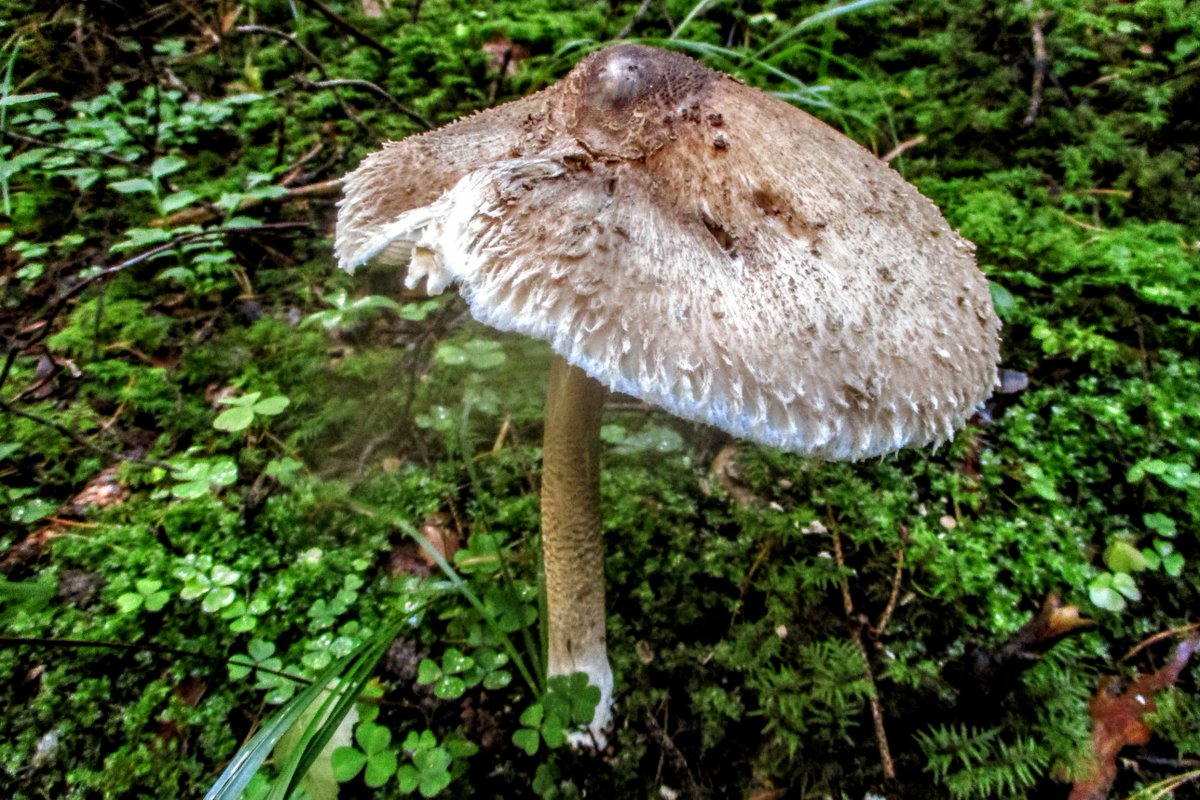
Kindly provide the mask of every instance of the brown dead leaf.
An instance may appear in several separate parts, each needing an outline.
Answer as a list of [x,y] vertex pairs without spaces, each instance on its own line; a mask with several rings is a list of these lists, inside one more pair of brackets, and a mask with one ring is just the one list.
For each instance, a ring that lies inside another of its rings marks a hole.
[[61,600],[78,608],[85,608],[90,605],[106,582],[100,574],[74,569],[65,569],[59,575],[57,597]]
[[10,547],[0,558],[0,574],[8,574],[19,568],[24,566],[37,559],[52,539],[67,532],[68,525],[55,521],[38,529]]
[[92,523],[73,521],[69,517],[83,517],[91,510],[107,508],[124,502],[131,492],[118,480],[118,466],[114,465],[102,470],[69,501],[63,505],[47,523],[12,546],[0,558],[0,573],[7,574],[37,559],[53,539],[70,530],[91,527]]
[[211,408],[223,408],[226,406],[220,401],[237,396],[238,390],[234,387],[230,385],[221,385],[213,383],[207,386],[205,390],[205,399]]
[[385,10],[390,4],[390,0],[361,0],[360,5],[363,15],[369,18],[378,18],[382,16]]
[[[441,513],[436,513],[427,518],[421,527],[421,533],[432,547],[446,560],[452,562],[455,554],[461,547],[462,535],[453,526],[453,519],[449,514]],[[421,554],[427,565],[431,567],[437,566],[433,556],[421,548]]]
[[1117,775],[1117,755],[1126,746],[1145,745],[1153,733],[1143,718],[1157,708],[1153,697],[1176,682],[1193,653],[1200,648],[1200,636],[1192,636],[1180,643],[1164,666],[1152,674],[1138,677],[1122,691],[1119,679],[1111,676],[1104,678],[1089,707],[1093,725],[1091,766],[1089,772],[1074,783],[1069,800],[1105,800]]
[[241,4],[237,6],[225,13],[221,20],[220,27],[222,34],[226,34],[234,27],[244,8]]
[[1019,683],[1021,675],[1063,638],[1095,624],[1091,620],[1081,617],[1077,606],[1064,605],[1058,594],[1052,592],[1046,598],[1039,612],[1003,642],[993,646],[977,648],[948,663],[942,673],[959,694],[959,704],[964,708],[998,708],[998,701],[1012,692]]
[[710,474],[712,478],[733,500],[738,506],[756,508],[766,506],[767,502],[753,493],[742,479],[739,467],[737,463],[738,447],[736,443],[729,443],[722,447],[712,461],[710,468]]
[[786,797],[788,793],[788,789],[784,788],[765,788],[756,790],[751,794],[746,796],[746,800],[780,800],[780,798]]
[[501,35],[482,46],[481,50],[490,56],[489,69],[496,70],[503,69],[505,77],[516,74],[519,62],[528,59],[530,55],[529,49],[522,45],[513,43]]
[[[420,530],[421,534],[429,544],[440,556],[448,561],[453,562],[454,556],[462,546],[463,535],[455,525],[451,514],[440,512],[431,515],[423,522]],[[391,577],[408,574],[424,577],[429,576],[436,567],[437,561],[426,549],[414,540],[406,540],[393,547],[389,560],[388,572]]]
[[204,696],[208,688],[206,683],[195,674],[189,674],[174,687],[174,695],[187,707],[196,707]]
[[89,509],[103,509],[123,503],[129,496],[131,491],[118,480],[119,469],[116,464],[101,471],[66,505],[60,510],[60,514],[83,516]]

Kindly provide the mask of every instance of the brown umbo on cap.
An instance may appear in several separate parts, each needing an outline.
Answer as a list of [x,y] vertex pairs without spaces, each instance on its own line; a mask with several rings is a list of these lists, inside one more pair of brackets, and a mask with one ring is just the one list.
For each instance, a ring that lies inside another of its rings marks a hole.
[[1000,326],[971,245],[952,230],[932,202],[862,147],[800,110],[675,53],[636,45],[616,45],[587,57],[565,79],[532,96],[471,116],[435,131],[386,145],[348,176],[337,228],[338,263],[347,270],[371,260],[408,265],[407,284],[436,293],[456,282],[476,318],[491,326],[544,339],[563,357],[612,389],[640,397],[674,413],[774,447],[835,459],[856,459],[947,439],[990,393],[996,380]]

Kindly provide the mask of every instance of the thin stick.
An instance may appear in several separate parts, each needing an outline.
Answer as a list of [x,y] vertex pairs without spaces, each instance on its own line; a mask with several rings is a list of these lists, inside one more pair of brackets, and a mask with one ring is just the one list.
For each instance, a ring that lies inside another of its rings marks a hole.
[[327,78],[319,82],[310,83],[313,86],[319,88],[331,88],[343,86],[360,88],[371,92],[388,102],[400,113],[421,126],[426,130],[434,129],[434,124],[416,112],[402,104],[386,90],[374,83],[361,79],[338,78],[338,79]]
[[627,38],[632,32],[635,27],[646,15],[653,0],[644,0],[628,22],[614,38],[616,40],[621,40]]
[[[267,199],[251,197],[243,199],[236,208],[238,212],[269,202],[291,202],[304,199],[337,197],[342,192],[342,179],[338,178],[317,183],[287,188],[287,194],[279,197]],[[178,211],[165,218],[153,220],[150,226],[171,228],[208,222],[219,216],[220,211],[210,206],[196,206]]]
[[0,409],[33,422],[56,430],[84,448],[103,455],[115,460],[163,468],[171,471],[175,469],[171,464],[155,459],[146,459],[122,454],[90,441],[66,426],[53,420],[16,407],[0,398]]
[[336,26],[343,30],[361,43],[371,47],[387,57],[394,57],[392,50],[364,31],[347,21],[321,0],[300,0],[307,6],[314,9],[320,13]]
[[917,136],[899,143],[893,148],[880,158],[886,163],[901,155],[909,149],[925,142],[927,137],[923,134]]
[[905,558],[905,551],[902,545],[897,554],[897,561],[890,595],[886,606],[876,626],[872,627],[872,634],[878,637],[883,634],[897,605],[902,581]]
[[116,155],[98,150],[94,150],[53,143],[39,138],[19,133],[7,128],[0,128],[0,133],[11,138],[31,144],[57,150],[91,156],[98,156],[120,165],[149,174],[149,168],[124,159]]
[[92,284],[132,267],[154,256],[188,242],[209,237],[231,234],[244,234],[259,231],[292,230],[311,227],[308,222],[285,222],[283,223],[265,223],[257,226],[212,228],[183,234],[117,264],[103,269],[76,284],[58,296],[51,304],[46,315],[40,321],[42,325],[41,332],[31,340],[25,343],[23,349],[27,349],[44,339],[51,332],[51,323],[67,302]]
[[139,652],[151,652],[159,654],[181,656],[219,663],[246,667],[254,671],[272,674],[303,685],[312,684],[311,680],[292,674],[239,660],[235,657],[229,658],[202,652],[151,644],[140,644],[98,640],[72,639],[55,639],[35,637],[0,637],[0,647],[44,646],[68,648],[91,648],[112,649]]
[[1048,57],[1042,25],[1043,14],[1035,9],[1033,0],[1024,0],[1026,7],[1030,10],[1031,20],[1031,32],[1034,50],[1033,67],[1033,76],[1030,100],[1028,111],[1022,122],[1023,127],[1030,127],[1036,119],[1040,108],[1045,77],[1048,66]]
[[[283,39],[295,47],[318,71],[324,79],[328,80],[330,76],[322,61],[299,41],[294,34],[266,26],[254,25],[242,25],[233,30],[239,33],[258,33],[272,36]],[[370,129],[357,113],[334,88],[333,93],[344,113],[351,121],[365,133],[370,133]]]
[[1136,645],[1121,657],[1120,661],[1127,661],[1146,648],[1162,640],[1174,637],[1180,634],[1189,633],[1200,630],[1200,621],[1186,625],[1162,631],[1151,636]]
[[[852,640],[863,658],[864,674],[873,690],[868,699],[883,772],[885,779],[893,780],[897,777],[887,738],[882,708],[878,699],[878,693],[868,652],[862,640],[862,625],[854,622],[854,606],[848,580],[843,574],[841,581],[843,602]],[[840,571],[845,571],[845,563],[840,536],[831,523],[835,559]]]

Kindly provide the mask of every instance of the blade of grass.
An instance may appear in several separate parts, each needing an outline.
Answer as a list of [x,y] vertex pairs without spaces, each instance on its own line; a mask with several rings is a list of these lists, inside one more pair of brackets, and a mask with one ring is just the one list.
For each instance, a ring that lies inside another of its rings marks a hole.
[[679,24],[672,33],[669,39],[674,40],[678,39],[684,29],[698,16],[705,13],[722,0],[700,0],[689,12]]
[[[4,73],[0,81],[0,100],[7,99],[12,91],[12,78],[15,61],[20,48],[19,40],[13,47],[7,63],[4,68]],[[7,172],[0,173],[0,195],[3,211],[6,216],[11,216],[11,204]],[[0,103],[0,129],[6,126],[7,117],[6,112],[7,106]]]
[[831,7],[810,16],[799,22],[786,32],[753,53],[752,58],[761,59],[764,55],[808,29],[826,21],[873,6],[891,3],[896,0],[856,0],[843,5]]
[[273,715],[246,745],[242,747],[206,794],[204,800],[238,800],[245,788],[272,752],[279,740],[303,715],[308,708],[321,697],[327,685],[336,679],[356,657],[357,653],[351,653],[330,664],[312,684],[299,693]]
[[401,619],[384,628],[362,647],[346,674],[339,677],[334,688],[330,689],[320,707],[308,724],[293,755],[280,765],[280,773],[267,800],[285,800],[290,797],[325,747],[355,703],[373,674],[376,665],[406,623]]
[[444,556],[423,536],[415,526],[406,519],[387,511],[370,507],[359,502],[346,500],[346,505],[357,513],[385,521],[394,526],[418,543],[435,563],[455,588],[475,609],[498,639],[531,691],[539,694],[539,686],[525,661],[507,633],[500,628],[492,612],[446,560]]
[[794,91],[786,94],[791,98],[810,105],[827,107],[828,103],[822,100],[819,95],[823,90],[818,87],[813,87],[794,75],[776,67],[767,62],[742,51],[711,44],[689,40],[662,40],[648,39],[642,41],[647,44],[659,46],[668,46],[705,57],[710,60],[726,65],[726,71],[736,72],[744,75],[753,70],[758,70],[793,87]]
[[[312,705],[318,702],[322,704],[306,728],[293,757],[281,766],[281,776],[272,789],[284,783],[286,792],[304,776],[360,693],[386,649],[408,622],[411,613],[404,613],[352,652],[332,663],[303,690],[281,707],[263,726],[254,737],[241,748],[205,796],[204,800],[237,800],[284,735],[306,715]],[[330,692],[329,687],[336,684],[337,688]]]

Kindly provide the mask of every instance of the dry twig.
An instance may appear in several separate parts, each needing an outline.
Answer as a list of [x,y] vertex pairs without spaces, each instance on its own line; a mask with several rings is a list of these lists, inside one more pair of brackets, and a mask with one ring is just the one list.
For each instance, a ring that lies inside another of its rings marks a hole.
[[1044,18],[1044,13],[1035,9],[1033,0],[1024,0],[1025,4],[1031,13],[1031,32],[1034,50],[1033,67],[1033,76],[1029,108],[1021,124],[1026,128],[1032,125],[1036,119],[1042,100],[1043,87],[1048,66],[1048,57],[1042,25]]
[[387,57],[394,57],[392,50],[365,31],[349,22],[321,0],[300,0],[307,6],[319,12],[337,27],[341,29],[360,42],[374,49],[381,54]]
[[[885,779],[891,781],[896,778],[895,766],[891,754],[884,723],[884,719],[868,651],[863,641],[862,632],[864,625],[857,621],[848,579],[843,576],[841,583],[843,604],[852,640],[862,656],[865,676],[872,688],[869,700],[873,725]],[[844,571],[845,563],[840,536],[834,527],[832,533],[835,558],[839,569]],[[887,621],[881,618],[881,626]]]
[[880,158],[886,163],[901,155],[908,150],[925,142],[927,137],[923,134],[922,134],[899,143],[893,148]]

